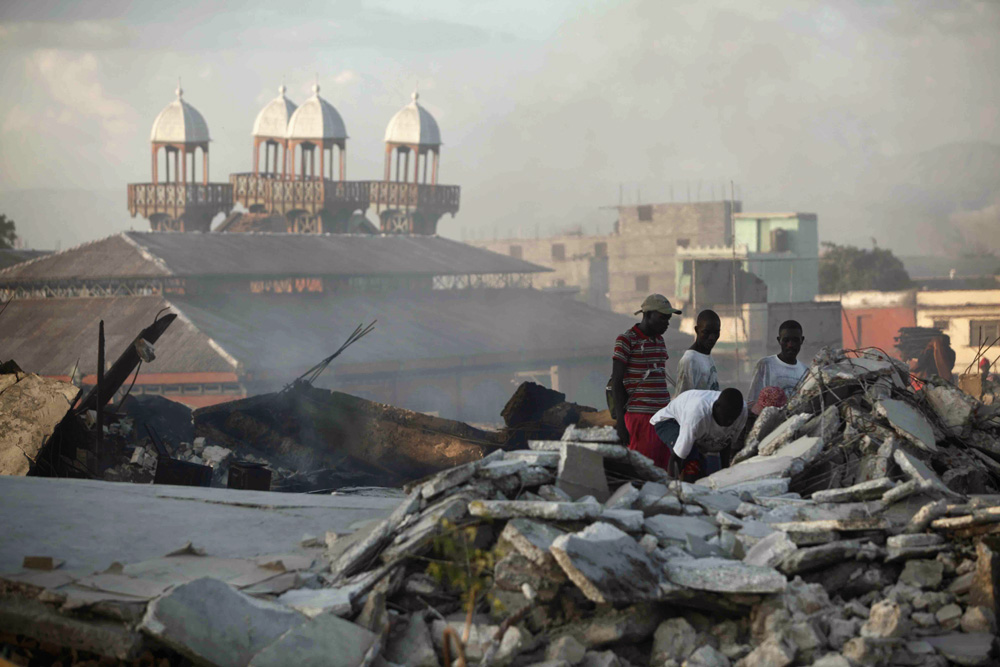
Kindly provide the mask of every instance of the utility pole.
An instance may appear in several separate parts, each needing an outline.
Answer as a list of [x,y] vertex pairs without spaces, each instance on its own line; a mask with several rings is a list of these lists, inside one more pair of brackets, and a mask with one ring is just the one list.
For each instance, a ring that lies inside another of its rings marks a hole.
[[[730,203],[729,212],[732,246],[732,292],[733,314],[734,344],[736,367],[736,375],[737,383],[740,383],[740,366],[739,339],[738,328],[736,322],[736,315],[738,306],[737,291],[737,273],[736,250],[735,224],[733,211],[734,203],[734,188],[733,181],[731,181]],[[742,313],[740,313],[740,318],[742,321]]]

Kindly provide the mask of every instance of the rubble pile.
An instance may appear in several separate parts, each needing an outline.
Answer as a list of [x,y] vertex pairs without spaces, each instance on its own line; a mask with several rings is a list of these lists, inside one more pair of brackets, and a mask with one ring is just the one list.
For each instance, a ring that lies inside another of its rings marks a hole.
[[174,586],[140,586],[138,578],[171,568],[126,566],[129,582],[115,580],[116,589],[146,596],[128,613],[68,602],[37,576],[19,590],[35,605],[63,605],[62,613],[117,614],[118,654],[133,656],[144,650],[216,665],[336,664],[431,666],[475,663],[483,665],[737,667],[939,665],[998,665],[997,616],[1000,591],[1000,443],[994,411],[945,383],[930,382],[915,392],[903,365],[871,350],[854,356],[826,351],[820,355],[787,407],[762,411],[733,465],[692,484],[674,480],[645,457],[620,445],[613,427],[567,427],[559,440],[529,440],[526,449],[498,450],[404,486],[405,498],[391,514],[348,533],[304,538],[317,559],[262,560],[253,568],[220,579],[200,560],[203,576]]

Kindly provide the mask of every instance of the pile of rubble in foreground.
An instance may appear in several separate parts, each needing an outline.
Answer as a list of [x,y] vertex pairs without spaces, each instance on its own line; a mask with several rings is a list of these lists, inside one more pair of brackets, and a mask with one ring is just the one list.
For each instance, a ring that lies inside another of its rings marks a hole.
[[899,364],[873,354],[856,358],[827,354],[816,364],[789,407],[762,414],[736,464],[694,484],[671,481],[645,458],[616,444],[613,428],[568,428],[561,441],[530,441],[528,450],[499,451],[412,484],[392,515],[346,536],[327,535],[321,564],[284,578],[284,586],[200,578],[162,592],[130,624],[146,640],[205,665],[488,665],[741,667],[998,664],[996,625],[1000,547],[1000,496],[996,496],[997,440],[990,412],[943,384],[913,392]]

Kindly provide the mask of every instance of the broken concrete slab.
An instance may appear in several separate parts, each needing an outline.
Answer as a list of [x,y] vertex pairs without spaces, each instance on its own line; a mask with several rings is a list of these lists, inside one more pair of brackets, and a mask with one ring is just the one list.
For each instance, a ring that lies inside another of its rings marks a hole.
[[307,667],[354,667],[365,663],[377,641],[379,637],[368,629],[332,615],[321,615],[306,623],[292,629],[255,655],[250,662],[250,667],[281,667],[288,665]]
[[812,547],[801,548],[787,556],[777,568],[789,576],[832,565],[842,561],[856,558],[862,551],[865,544],[862,540],[843,540],[838,542]]
[[924,462],[902,449],[897,449],[893,454],[893,458],[903,471],[913,479],[919,482],[924,489],[933,491],[949,497],[962,498],[961,494],[956,493],[947,487],[936,473],[927,466]]
[[821,438],[810,436],[802,436],[786,444],[775,450],[771,456],[778,457],[788,457],[794,459],[799,459],[807,464],[817,457],[823,451],[825,444]]
[[783,591],[787,585],[786,577],[774,569],[722,558],[713,557],[692,559],[670,559],[664,567],[670,581],[677,585],[698,590],[726,593],[767,594]]
[[559,463],[560,456],[560,452],[555,450],[551,451],[516,450],[514,451],[506,451],[504,454],[504,460],[521,460],[533,466],[540,466],[548,468],[557,468]]
[[215,579],[203,578],[182,585],[150,603],[140,626],[143,631],[192,660],[227,667],[245,667],[252,657],[290,630],[306,622],[304,616],[283,606],[250,597]]
[[760,540],[748,550],[743,560],[746,564],[773,568],[777,566],[790,554],[797,550],[797,545],[791,541],[785,533],[780,531],[776,531]]
[[644,515],[642,511],[638,510],[614,509],[605,509],[600,516],[600,520],[611,524],[627,532],[634,533],[642,533],[644,524]]
[[600,504],[565,502],[508,501],[492,500],[475,500],[468,503],[468,510],[471,515],[498,519],[531,518],[572,521],[577,520],[595,520],[600,514],[603,508]]
[[883,497],[886,492],[896,487],[896,482],[888,478],[879,478],[842,488],[817,491],[812,494],[812,499],[817,502],[823,503],[827,502],[831,503],[854,502],[878,499]]
[[684,516],[658,515],[645,519],[644,526],[645,532],[654,535],[659,540],[660,544],[666,546],[672,543],[677,544],[684,544],[689,534],[705,539],[715,536],[719,529],[712,523],[704,519]]
[[528,445],[529,449],[535,451],[553,451],[560,452],[565,446],[570,445],[579,447],[599,454],[604,458],[612,460],[627,459],[630,451],[622,445],[582,442],[575,441],[573,442],[561,441],[529,440]]
[[924,386],[924,393],[928,402],[937,414],[945,428],[955,437],[963,438],[972,426],[977,401],[961,390],[949,384],[929,384]]
[[344,617],[351,614],[354,603],[361,593],[360,588],[356,586],[340,586],[342,587],[317,589],[303,588],[289,590],[277,598],[276,602],[312,618],[322,614],[327,614]]
[[619,443],[620,439],[614,426],[592,427],[578,427],[574,425],[570,425],[565,430],[562,437],[562,441],[570,442],[575,441],[589,443]]
[[721,470],[699,480],[699,484],[715,489],[733,490],[735,486],[768,478],[783,477],[788,475],[796,459],[789,457],[765,456],[757,456],[730,467]]
[[788,418],[761,440],[758,446],[758,454],[761,456],[770,456],[778,449],[793,439],[801,428],[808,422],[811,417],[809,414],[798,414]]
[[0,386],[0,475],[26,475],[41,451],[44,444],[64,417],[79,390],[72,384],[34,374],[10,373],[0,375],[3,382]]
[[598,603],[621,603],[649,601],[660,599],[661,595],[657,565],[632,537],[610,524],[597,522],[577,533],[560,536],[553,541],[550,551],[567,575],[580,589],[588,599]]
[[899,484],[888,490],[881,496],[881,502],[887,506],[903,500],[917,493],[921,492],[923,488],[917,480],[910,479],[900,484]]
[[972,666],[995,664],[991,662],[994,654],[993,648],[996,637],[990,633],[956,633],[933,636],[926,636],[922,639],[932,645],[939,653],[949,660],[959,665]]
[[875,412],[887,419],[897,433],[922,450],[933,453],[938,451],[932,426],[922,414],[905,402],[895,399],[882,399],[875,404]]
[[401,632],[392,636],[388,641],[384,656],[389,662],[407,667],[439,667],[439,661],[435,651],[428,626],[421,614],[412,614]]
[[640,491],[629,482],[620,486],[616,490],[605,502],[605,506],[609,509],[631,509],[638,499],[640,495]]
[[921,533],[925,531],[932,521],[946,514],[948,503],[943,499],[923,505],[911,518],[901,532],[911,534]]
[[930,533],[924,533],[920,534],[903,534],[891,536],[887,539],[887,546],[892,548],[921,547],[939,545],[943,544],[945,540],[941,535]]
[[567,444],[561,449],[556,485],[575,500],[588,495],[592,495],[600,502],[607,500],[610,494],[606,477],[604,472],[603,457],[598,453],[575,445]]
[[512,475],[516,475],[528,467],[527,461],[513,459],[515,460],[505,460],[495,461],[482,466],[478,470],[476,474],[480,477],[485,479],[496,480]]
[[549,550],[554,540],[566,533],[549,524],[522,518],[515,518],[508,521],[499,538],[508,541],[520,554],[541,566],[550,564],[552,557]]
[[826,519],[806,521],[771,523],[773,529],[789,532],[811,533],[837,531],[846,532],[886,530],[890,527],[888,522],[882,517],[859,517],[847,519]]

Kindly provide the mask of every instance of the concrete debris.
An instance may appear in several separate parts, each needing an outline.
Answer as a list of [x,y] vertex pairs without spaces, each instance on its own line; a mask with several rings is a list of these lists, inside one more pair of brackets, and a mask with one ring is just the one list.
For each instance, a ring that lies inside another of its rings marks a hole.
[[[20,599],[24,609],[47,605],[53,616],[98,623],[115,614],[119,625],[171,658],[181,655],[202,664],[376,664],[427,667],[460,664],[620,667],[642,664],[705,667],[998,664],[996,641],[1000,536],[1000,477],[981,457],[1000,463],[984,438],[997,439],[997,428],[977,403],[933,381],[915,392],[900,365],[871,350],[850,354],[825,350],[785,409],[766,408],[732,465],[694,482],[673,480],[648,459],[619,445],[614,428],[564,420],[575,409],[555,392],[521,385],[507,412],[509,442],[468,437],[448,465],[430,463],[426,440],[404,450],[412,473],[418,460],[427,476],[407,483],[395,509],[373,521],[302,543],[300,529],[287,547],[309,554],[308,564],[291,567],[293,556],[271,557],[247,571],[216,557],[184,552],[185,567],[226,572],[226,581],[187,576],[177,581],[171,563],[128,565],[89,579],[64,569],[5,574],[0,596],[0,625],[25,628],[51,642],[52,630],[33,630],[7,604]],[[246,456],[233,434],[261,428],[269,455],[280,450],[289,426],[264,420],[263,402],[204,413],[197,443],[170,451],[211,464],[213,476]],[[125,465],[146,469],[162,460],[156,446],[138,442]],[[348,446],[353,460],[382,466],[391,449],[362,455],[356,442]],[[387,418],[400,439],[423,427]],[[303,454],[305,434],[287,448]],[[469,435],[452,423],[449,438]],[[318,419],[325,439],[335,427]],[[106,652],[122,654],[122,638]],[[382,437],[368,429],[360,441]]]

